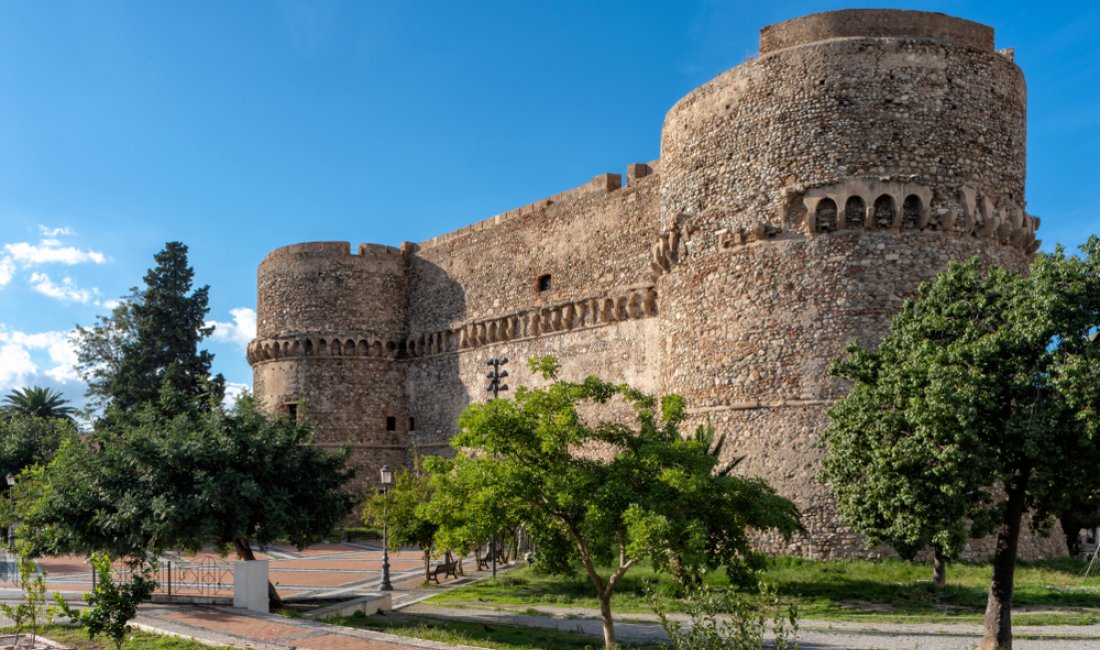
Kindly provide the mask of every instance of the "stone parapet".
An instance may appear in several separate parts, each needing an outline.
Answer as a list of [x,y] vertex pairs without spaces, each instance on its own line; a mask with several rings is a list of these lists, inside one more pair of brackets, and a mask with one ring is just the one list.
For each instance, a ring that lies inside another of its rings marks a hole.
[[909,38],[930,39],[970,47],[978,50],[992,52],[994,47],[994,33],[992,28],[978,23],[938,13],[919,11],[865,9],[851,9],[819,13],[797,18],[762,28],[760,38],[760,54],[765,55],[787,48],[806,45],[837,38]]

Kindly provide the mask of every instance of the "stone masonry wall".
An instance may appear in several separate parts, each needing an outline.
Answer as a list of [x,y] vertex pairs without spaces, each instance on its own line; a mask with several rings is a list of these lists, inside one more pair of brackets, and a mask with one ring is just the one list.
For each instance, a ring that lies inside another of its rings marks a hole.
[[[254,391],[270,410],[309,418],[316,423],[317,443],[328,448],[350,447],[360,486],[374,483],[381,465],[399,466],[403,463],[408,417],[403,363],[398,359],[405,327],[406,259],[402,252],[394,248],[364,244],[353,255],[347,242],[322,242],[284,247],[271,253],[262,261],[258,273],[258,337],[249,345],[248,358],[254,369]],[[296,412],[299,399],[307,402],[301,412]]]
[[[588,374],[634,378],[655,389],[656,358],[645,358],[646,342],[619,333],[620,325],[648,320],[658,315],[650,263],[657,204],[658,178],[647,165],[632,165],[624,188],[616,175],[601,175],[585,186],[451,234],[421,243],[410,258],[408,391],[410,408],[417,415],[419,444],[444,445],[455,430],[457,416],[468,402],[485,399],[487,360],[494,355],[510,356],[508,383],[514,387],[527,382],[525,360],[533,355],[569,350],[561,356],[564,376],[580,378]],[[630,327],[631,336],[655,329]],[[539,288],[539,278],[549,276],[549,288]]]
[[[834,502],[817,478],[827,409],[847,388],[826,371],[851,339],[873,346],[907,297],[952,261],[974,257],[1023,270],[1037,248],[1038,219],[1026,213],[1024,199],[1026,90],[1010,51],[995,51],[991,28],[941,14],[885,10],[847,10],[802,17],[761,30],[761,56],[720,75],[683,98],[668,112],[661,135],[661,160],[628,166],[625,184],[617,173],[432,239],[395,248],[330,242],[290,246],[270,253],[258,270],[258,335],[249,348],[257,395],[276,412],[305,397],[324,446],[351,444],[364,486],[377,482],[377,467],[411,462],[411,452],[447,454],[460,411],[470,402],[487,399],[487,359],[507,355],[510,388],[541,383],[526,371],[527,357],[554,353],[567,380],[594,374],[653,392],[684,394],[693,425],[708,422],[727,435],[724,457],[746,456],[739,471],[762,476],[801,508],[807,532],[788,541],[762,534],[756,540],[764,550],[816,557],[878,556],[883,553],[839,523]],[[1023,557],[1065,555],[1064,542],[1025,534],[1020,543]],[[971,557],[989,553],[991,540],[978,540],[969,549]]]
[[[657,281],[666,349],[661,389],[684,394],[695,418],[729,433],[726,457],[747,455],[741,470],[762,476],[801,508],[808,533],[790,541],[761,539],[768,549],[829,558],[867,554],[863,540],[838,523],[834,503],[817,477],[820,457],[817,440],[827,423],[826,410],[846,389],[827,372],[849,341],[875,344],[906,297],[953,261],[977,256],[1014,268],[1024,268],[1036,246],[1036,220],[1024,212],[1025,93],[1022,75],[1009,58],[994,51],[988,28],[936,14],[856,10],[809,16],[763,30],[761,57],[725,73],[685,97],[668,113],[662,135],[661,223],[681,236],[677,259]],[[1022,544],[1030,552],[1051,555],[1045,541],[1029,539]]]

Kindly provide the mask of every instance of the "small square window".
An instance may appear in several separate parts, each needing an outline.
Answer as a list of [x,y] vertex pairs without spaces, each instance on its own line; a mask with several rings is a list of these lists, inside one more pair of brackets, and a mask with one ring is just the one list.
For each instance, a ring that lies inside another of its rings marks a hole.
[[546,274],[538,277],[537,282],[537,288],[539,292],[543,292],[551,290],[551,274]]
[[392,416],[386,416],[386,431],[396,431],[396,417]]

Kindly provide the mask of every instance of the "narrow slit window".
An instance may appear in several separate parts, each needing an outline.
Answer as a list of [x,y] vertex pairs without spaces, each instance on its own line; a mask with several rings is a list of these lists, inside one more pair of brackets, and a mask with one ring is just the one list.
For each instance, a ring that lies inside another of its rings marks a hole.
[[386,431],[396,431],[396,417],[392,416],[386,416]]
[[551,290],[551,274],[546,274],[538,277],[537,282],[537,287],[539,292],[543,292]]
[[286,414],[288,418],[293,421],[297,422],[298,418],[298,405],[293,403],[286,405]]
[[408,430],[411,431],[415,431],[415,418],[413,417],[409,417],[408,422]]

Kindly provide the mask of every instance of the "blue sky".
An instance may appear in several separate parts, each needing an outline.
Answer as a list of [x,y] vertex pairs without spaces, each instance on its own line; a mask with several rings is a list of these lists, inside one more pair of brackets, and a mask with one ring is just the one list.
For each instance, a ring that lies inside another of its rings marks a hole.
[[[252,383],[243,348],[254,332],[255,268],[269,250],[299,241],[340,240],[389,244],[422,240],[586,182],[595,175],[659,157],[660,126],[666,111],[687,92],[756,53],[760,27],[815,11],[864,6],[864,2],[474,2],[305,2],[301,1],[43,2],[0,0],[0,249],[0,394],[28,384],[52,385],[80,404],[84,387],[73,370],[69,333],[76,324],[89,325],[141,278],[166,240],[186,242],[199,284],[209,284],[217,370],[238,387]],[[992,25],[998,48],[1012,47],[1029,83],[1028,211],[1043,218],[1044,249],[1058,241],[1073,246],[1100,230],[1095,181],[1100,140],[1100,42],[1094,36],[1100,8],[1090,2],[960,2],[878,3],[873,6],[939,11]]]

